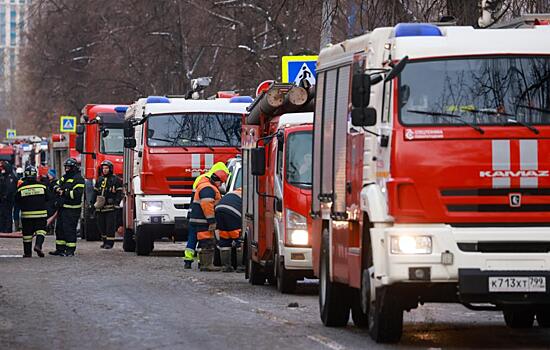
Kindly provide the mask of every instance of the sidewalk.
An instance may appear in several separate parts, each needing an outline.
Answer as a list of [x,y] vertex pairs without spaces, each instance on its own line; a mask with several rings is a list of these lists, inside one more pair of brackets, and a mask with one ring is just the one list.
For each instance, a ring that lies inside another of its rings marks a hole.
[[16,232],[10,233],[0,233],[0,238],[22,238],[21,230]]

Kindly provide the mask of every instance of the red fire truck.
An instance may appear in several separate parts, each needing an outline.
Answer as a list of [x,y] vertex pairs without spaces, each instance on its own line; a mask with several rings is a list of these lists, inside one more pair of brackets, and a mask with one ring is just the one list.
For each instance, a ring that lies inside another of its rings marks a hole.
[[81,155],[81,166],[86,188],[84,194],[81,227],[82,236],[91,242],[100,239],[92,208],[93,208],[93,187],[98,176],[100,164],[105,160],[109,160],[114,164],[114,173],[122,178],[123,162],[123,128],[124,114],[127,110],[127,106],[117,105],[102,105],[88,104],[83,108],[80,123],[77,127],[77,133],[75,141],[75,148]]
[[312,124],[313,112],[303,112],[312,98],[305,89],[286,84],[272,84],[268,90],[261,93],[249,109],[250,113],[245,120],[242,133],[243,147],[243,230],[245,239],[248,264],[246,277],[252,285],[263,285],[266,279],[284,293],[294,292],[298,281],[306,277],[313,277],[311,257],[311,241],[309,229],[312,220],[309,215],[311,200]]
[[124,201],[124,251],[135,251],[137,255],[149,255],[154,247],[154,240],[163,237],[185,239],[187,227],[187,213],[190,202],[193,182],[197,176],[206,172],[217,162],[224,162],[240,153],[240,141],[241,119],[246,111],[246,107],[251,101],[250,97],[217,98],[208,100],[152,96],[138,100],[126,111],[124,163],[124,183],[126,195]]
[[372,338],[379,342],[398,342],[402,333],[403,313],[425,302],[456,302],[474,310],[501,310],[509,327],[532,327],[535,319],[540,327],[550,327],[550,87],[550,27],[541,20],[505,28],[482,29],[414,23],[379,29],[321,50],[317,68],[317,95],[314,128],[312,202],[313,230],[313,266],[320,279],[320,312],[323,323],[328,326],[342,326],[348,323],[350,311],[356,325],[368,328]]

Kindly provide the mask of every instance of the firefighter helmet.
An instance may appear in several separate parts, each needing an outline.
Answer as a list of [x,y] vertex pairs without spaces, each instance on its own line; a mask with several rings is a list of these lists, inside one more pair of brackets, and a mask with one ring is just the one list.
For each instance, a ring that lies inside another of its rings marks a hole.
[[112,174],[113,174],[114,165],[113,164],[110,160],[105,160],[100,163],[100,168],[102,171],[103,166],[107,166],[109,169],[109,173]]
[[26,167],[24,171],[24,178],[35,178],[38,176],[38,172],[35,166],[30,165]]
[[67,158],[64,163],[64,167],[77,167],[78,165],[77,161],[74,158],[70,157],[72,158]]

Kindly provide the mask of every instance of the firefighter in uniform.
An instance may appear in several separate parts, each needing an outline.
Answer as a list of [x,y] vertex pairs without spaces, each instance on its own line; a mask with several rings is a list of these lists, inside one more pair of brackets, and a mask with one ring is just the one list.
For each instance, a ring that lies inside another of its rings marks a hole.
[[96,200],[94,205],[97,215],[97,225],[103,241],[101,248],[110,249],[114,246],[115,233],[117,229],[117,216],[116,207],[122,199],[122,181],[113,173],[113,162],[106,160],[100,164],[101,174],[96,183],[94,189],[96,196]]
[[[192,262],[194,261],[195,251],[197,243],[197,233],[195,225],[191,222],[189,222],[188,227],[188,238],[184,258],[184,268],[189,269],[192,267]],[[197,187],[202,184],[210,181],[211,175],[215,172],[220,170],[224,171],[229,177],[229,170],[223,162],[216,162],[213,166],[208,172],[197,177],[194,182],[193,186],[193,190],[191,198],[190,208],[188,212],[188,219],[190,219],[191,211],[191,207]]]
[[234,272],[231,256],[232,247],[236,247],[237,272],[244,272],[244,265],[242,265],[243,257],[243,252],[241,244],[241,231],[242,223],[241,219],[242,205],[242,190],[239,188],[225,195],[220,201],[215,210],[216,227],[219,233],[218,249],[220,250],[220,259],[223,266],[222,272]]
[[27,166],[24,172],[24,176],[17,190],[15,200],[21,211],[20,213],[22,228],[24,253],[23,257],[32,257],[32,241],[34,235],[36,238],[34,250],[39,257],[44,257],[42,246],[45,239],[46,231],[48,191],[45,185],[40,183],[37,179],[38,173],[36,168],[32,166]]
[[65,174],[58,181],[57,185],[54,187],[58,200],[59,213],[56,226],[56,250],[48,254],[62,256],[73,256],[76,249],[77,233],[77,227],[80,215],[82,204],[82,197],[84,190],[84,180],[80,173],[77,161],[73,158],[69,158],[64,162]]
[[189,222],[193,225],[196,230],[198,242],[200,267],[200,271],[217,271],[213,264],[215,241],[216,220],[215,217],[215,207],[220,200],[221,196],[219,189],[226,180],[228,176],[224,170],[219,170],[212,173],[208,181],[203,181],[197,188],[190,208],[191,212]]

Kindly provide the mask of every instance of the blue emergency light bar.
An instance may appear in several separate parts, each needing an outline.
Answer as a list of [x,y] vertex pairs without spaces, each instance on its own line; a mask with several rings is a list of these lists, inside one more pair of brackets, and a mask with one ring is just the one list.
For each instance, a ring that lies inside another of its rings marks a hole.
[[161,96],[149,96],[146,101],[147,104],[164,103],[170,103],[170,101],[167,97]]
[[126,106],[118,106],[114,108],[115,112],[120,113],[126,113],[126,112],[128,109],[128,107]]
[[400,23],[395,26],[395,37],[404,37],[427,36],[443,36],[443,35],[439,27],[433,24],[423,23]]
[[233,96],[235,97],[231,97],[229,102],[232,103],[251,103],[253,102],[253,98],[249,96]]

